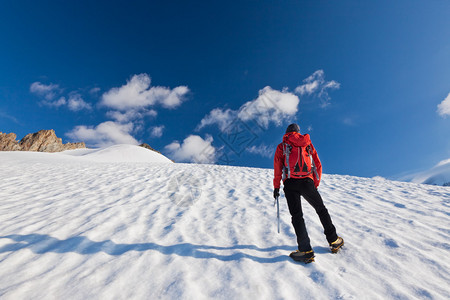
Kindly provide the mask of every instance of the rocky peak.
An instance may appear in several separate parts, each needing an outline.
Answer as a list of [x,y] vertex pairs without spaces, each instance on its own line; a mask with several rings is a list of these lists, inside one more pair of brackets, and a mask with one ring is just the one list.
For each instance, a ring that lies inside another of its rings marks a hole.
[[[160,151],[156,150],[149,145],[150,144],[144,143],[142,144],[139,145],[139,146],[147,149],[158,153],[162,155],[162,153]],[[176,162],[172,160],[171,160],[174,164]]]
[[26,151],[49,152],[57,152],[74,149],[85,148],[85,143],[69,143],[63,144],[62,139],[57,137],[54,130],[40,130],[40,131],[26,135],[20,142],[16,141],[16,134],[12,133],[7,134],[0,132],[0,151]]
[[0,151],[17,151],[21,150],[21,148],[16,140],[16,134],[12,133],[7,134],[5,133],[0,132]]
[[145,143],[141,144],[139,146],[153,151],[159,153],[160,153],[160,152],[151,147],[149,144]]

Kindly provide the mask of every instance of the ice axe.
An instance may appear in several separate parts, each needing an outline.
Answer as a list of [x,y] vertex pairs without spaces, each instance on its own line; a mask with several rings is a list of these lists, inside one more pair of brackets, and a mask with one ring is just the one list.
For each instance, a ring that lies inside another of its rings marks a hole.
[[276,203],[277,206],[277,225],[278,233],[280,233],[280,221],[279,206],[279,197],[278,195],[275,199],[274,203],[274,207]]

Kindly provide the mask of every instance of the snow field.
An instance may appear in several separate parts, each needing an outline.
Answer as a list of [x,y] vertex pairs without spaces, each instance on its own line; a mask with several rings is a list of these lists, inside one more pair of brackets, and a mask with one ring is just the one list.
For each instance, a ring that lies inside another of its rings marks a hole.
[[403,176],[398,179],[401,181],[405,181],[417,183],[421,183],[433,185],[450,186],[450,159],[448,159],[440,162],[431,169],[416,173]]
[[0,153],[0,299],[323,299],[448,299],[450,276],[449,242],[450,232],[450,188],[347,176],[325,175],[319,190],[331,215],[339,234],[345,238],[346,247],[336,255],[330,253],[317,215],[305,201],[303,207],[305,220],[316,255],[316,263],[305,265],[293,262],[287,255],[296,248],[296,241],[284,195],[280,198],[281,234],[276,231],[276,209],[273,205],[272,190],[272,170],[208,165],[178,164],[155,162],[129,162],[127,156],[117,163],[115,151],[124,149],[119,147],[97,161],[91,156],[75,154],[18,153],[8,152]]

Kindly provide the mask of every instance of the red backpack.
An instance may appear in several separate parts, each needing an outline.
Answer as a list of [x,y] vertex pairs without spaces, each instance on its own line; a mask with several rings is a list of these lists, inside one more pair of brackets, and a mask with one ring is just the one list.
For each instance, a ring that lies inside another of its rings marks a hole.
[[307,177],[315,171],[314,163],[312,163],[311,146],[301,147],[293,146],[287,143],[283,142],[283,153],[285,158],[283,172],[283,178],[303,178]]

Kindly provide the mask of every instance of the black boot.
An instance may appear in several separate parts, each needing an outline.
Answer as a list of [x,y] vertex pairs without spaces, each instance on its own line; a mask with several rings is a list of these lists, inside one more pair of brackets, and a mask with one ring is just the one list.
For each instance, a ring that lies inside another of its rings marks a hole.
[[332,253],[337,253],[342,246],[344,245],[344,241],[343,238],[339,237],[338,236],[337,240],[331,243],[330,244],[330,248]]
[[313,250],[308,251],[304,252],[298,250],[293,252],[290,255],[290,257],[296,261],[307,263],[310,263],[315,261],[314,259],[315,255]]

